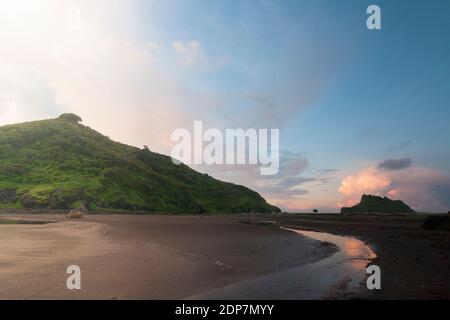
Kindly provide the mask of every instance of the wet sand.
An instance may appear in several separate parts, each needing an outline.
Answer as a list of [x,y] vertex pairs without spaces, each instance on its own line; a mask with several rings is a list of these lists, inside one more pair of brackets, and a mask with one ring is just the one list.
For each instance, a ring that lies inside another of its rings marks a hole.
[[381,290],[361,290],[356,299],[450,299],[450,232],[425,230],[420,227],[424,217],[419,215],[405,216],[383,216],[361,215],[350,216],[332,215],[314,215],[310,214],[293,217],[279,217],[275,219],[279,225],[287,227],[305,229],[355,237],[369,244],[378,256],[371,262],[381,267]]
[[303,231],[292,229],[283,229],[309,238],[321,241],[323,245],[328,246],[332,244],[337,246],[338,250],[330,256],[319,261],[268,274],[225,286],[190,298],[193,299],[256,299],[261,300],[288,299],[292,300],[299,299],[303,300],[320,299],[349,299],[358,297],[365,289],[366,267],[376,255],[365,243],[357,239],[353,238],[312,231]]
[[[426,231],[421,228],[422,217],[374,216],[307,215],[278,217],[246,215],[242,216],[153,216],[131,215],[90,215],[78,220],[66,221],[63,215],[0,215],[0,219],[17,218],[58,221],[57,223],[38,225],[0,225],[0,299],[254,299],[258,298],[281,299],[450,299],[450,233],[443,231]],[[365,248],[358,239],[367,244],[378,255],[370,262],[382,267],[382,290],[369,291],[365,286],[364,271],[371,253],[361,254],[360,250]],[[67,265],[78,264],[82,271],[82,290],[68,290],[65,285]],[[278,226],[294,229],[311,230],[330,234],[302,231],[297,234],[291,231],[281,230]]]
[[[66,221],[64,215],[34,215],[0,215],[0,219],[24,219],[58,221],[54,223],[39,225],[0,225],[0,299],[184,299],[259,277],[315,263],[333,255],[336,251],[336,247],[272,226],[243,223],[239,219],[216,216],[154,216],[132,215],[90,215],[78,220]],[[81,290],[67,290],[66,285],[66,267],[73,264],[81,267]]]

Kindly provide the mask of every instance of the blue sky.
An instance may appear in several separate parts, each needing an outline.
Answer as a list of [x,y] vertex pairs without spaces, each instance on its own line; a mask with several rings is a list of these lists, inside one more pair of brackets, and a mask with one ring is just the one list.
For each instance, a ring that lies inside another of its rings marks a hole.
[[[450,2],[445,0],[424,1],[296,0],[225,1],[179,0],[151,1],[61,1],[45,0],[40,7],[26,12],[12,2],[5,7],[15,19],[0,14],[6,31],[0,32],[0,40],[10,42],[10,51],[0,53],[0,124],[54,116],[63,111],[79,113],[87,124],[122,142],[139,146],[145,144],[155,151],[170,154],[170,132],[179,127],[191,128],[194,120],[203,120],[208,126],[222,128],[279,128],[281,132],[282,165],[280,174],[268,180],[257,176],[254,169],[203,167],[196,168],[222,179],[245,184],[261,193],[270,201],[289,211],[308,211],[316,207],[323,211],[338,211],[340,206],[355,203],[362,193],[373,193],[403,199],[420,211],[449,211],[450,169],[449,126],[450,110]],[[382,30],[368,30],[366,9],[372,3],[381,7]],[[63,28],[67,18],[67,7],[79,8],[81,15],[80,28]],[[387,159],[410,164],[404,168],[388,170],[379,165]],[[32,1],[18,0],[30,6]]]
[[[204,50],[216,58],[229,59],[229,63],[216,72],[200,72],[187,69],[182,75],[194,90],[220,92],[258,91],[273,95],[278,101],[291,100],[290,112],[282,116],[285,130],[284,147],[291,149],[301,149],[328,154],[332,151],[363,157],[384,157],[390,147],[411,140],[411,154],[430,165],[432,160],[424,152],[448,152],[447,141],[441,137],[450,136],[448,122],[450,111],[448,103],[450,96],[450,41],[446,41],[450,35],[450,3],[446,1],[377,1],[382,10],[383,30],[370,32],[365,26],[366,10],[371,1],[180,1],[174,0],[142,5],[142,40],[150,38],[163,42],[173,38],[196,39],[202,43]],[[295,94],[310,82],[316,82],[318,92],[305,104]],[[435,157],[433,165],[448,170],[449,161]],[[145,28],[145,20],[155,22],[157,29]],[[232,112],[239,112],[240,106],[231,105]],[[412,148],[417,143],[423,148]]]

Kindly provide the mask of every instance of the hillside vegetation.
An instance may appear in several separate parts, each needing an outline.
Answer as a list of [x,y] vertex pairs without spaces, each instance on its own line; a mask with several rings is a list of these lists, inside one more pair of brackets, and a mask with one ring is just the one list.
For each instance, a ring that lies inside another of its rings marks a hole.
[[227,213],[250,212],[279,212],[278,208],[270,205],[257,193],[245,187],[216,180],[208,175],[199,173],[184,165],[175,165],[169,157],[116,142],[90,128],[78,123],[82,120],[74,114],[64,114],[60,118],[4,126],[0,127],[0,207],[29,208],[47,208],[64,209],[86,207],[93,211],[102,209],[176,213],[189,213],[220,212]]
[[340,210],[342,214],[360,213],[386,213],[390,214],[399,213],[403,213],[410,214],[415,212],[410,207],[400,200],[392,200],[386,197],[383,197],[371,195],[363,195],[361,199],[360,203],[352,207],[344,207]]

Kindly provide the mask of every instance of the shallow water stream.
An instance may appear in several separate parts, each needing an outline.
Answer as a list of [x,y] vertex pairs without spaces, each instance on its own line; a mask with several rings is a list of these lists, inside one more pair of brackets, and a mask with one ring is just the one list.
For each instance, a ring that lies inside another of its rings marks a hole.
[[325,299],[348,298],[360,290],[365,288],[366,266],[376,255],[369,246],[356,238],[340,236],[327,233],[281,228],[317,240],[331,243],[338,248],[337,252],[326,258],[316,262],[254,278],[216,289],[194,297],[194,299]]

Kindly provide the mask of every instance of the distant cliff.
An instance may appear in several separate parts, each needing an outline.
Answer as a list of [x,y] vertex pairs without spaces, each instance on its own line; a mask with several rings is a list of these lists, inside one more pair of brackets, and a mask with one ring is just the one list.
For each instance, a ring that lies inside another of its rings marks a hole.
[[400,200],[392,200],[386,197],[382,197],[370,195],[363,195],[360,203],[352,207],[344,207],[340,210],[342,214],[353,213],[415,213],[410,207]]

